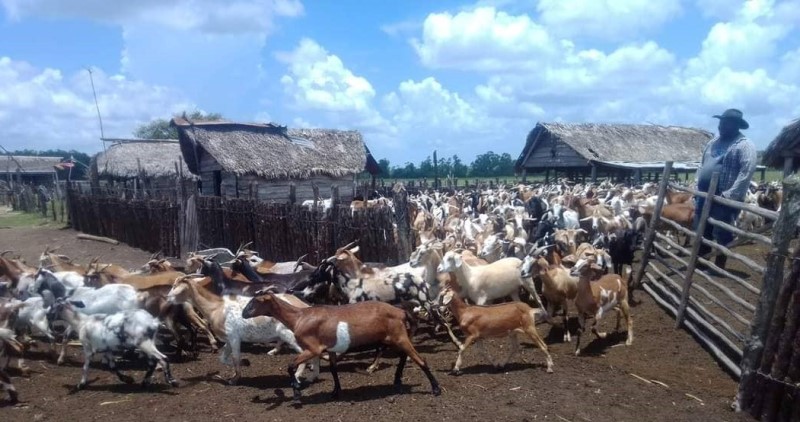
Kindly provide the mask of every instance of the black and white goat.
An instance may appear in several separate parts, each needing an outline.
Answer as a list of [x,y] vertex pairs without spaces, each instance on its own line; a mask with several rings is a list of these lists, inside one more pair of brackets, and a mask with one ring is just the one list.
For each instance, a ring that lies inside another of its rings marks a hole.
[[68,301],[60,299],[49,309],[48,318],[52,320],[59,318],[67,322],[73,330],[77,331],[84,351],[84,362],[81,380],[77,386],[79,390],[86,386],[88,378],[88,372],[92,357],[97,353],[103,353],[109,367],[123,383],[133,383],[132,377],[121,373],[116,367],[113,353],[133,349],[140,351],[148,358],[148,368],[142,383],[143,388],[148,386],[157,364],[161,365],[167,383],[174,387],[179,384],[172,377],[167,357],[156,348],[155,338],[159,325],[158,320],[145,311],[138,309],[109,314],[85,315],[77,310],[85,306],[81,301]]

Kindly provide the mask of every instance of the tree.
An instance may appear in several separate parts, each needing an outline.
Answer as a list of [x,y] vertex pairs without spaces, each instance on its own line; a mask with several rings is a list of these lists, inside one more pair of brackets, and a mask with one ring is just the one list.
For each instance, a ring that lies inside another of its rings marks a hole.
[[463,163],[457,155],[453,155],[452,160],[452,172],[454,177],[461,178],[466,177],[468,174],[469,167]]
[[[169,120],[159,118],[145,124],[140,125],[134,130],[133,134],[136,138],[147,139],[178,139],[178,134],[176,128],[170,126]],[[219,120],[223,118],[221,114],[217,113],[204,113],[198,110],[187,114],[185,111],[181,114],[176,114],[175,117],[181,116],[182,114],[186,114],[187,118],[194,121],[203,120]]]
[[378,160],[377,164],[378,164],[379,169],[382,176],[387,178],[391,176],[390,160],[384,158],[379,160]]

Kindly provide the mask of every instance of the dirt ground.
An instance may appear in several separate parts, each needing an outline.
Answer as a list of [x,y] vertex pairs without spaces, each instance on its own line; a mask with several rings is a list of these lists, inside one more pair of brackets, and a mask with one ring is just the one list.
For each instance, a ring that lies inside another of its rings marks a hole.
[[[324,363],[321,379],[305,389],[302,407],[292,406],[286,371],[292,355],[287,352],[271,358],[262,346],[245,347],[244,356],[250,360],[239,386],[229,386],[214,376],[229,376],[233,370],[222,365],[203,339],[199,359],[173,363],[173,373],[180,381],[180,388],[168,388],[159,373],[155,387],[143,391],[136,385],[124,385],[97,364],[93,365],[87,390],[75,392],[82,359],[77,348],[71,348],[65,366],[55,366],[44,344],[29,353],[27,363],[33,371],[28,378],[11,372],[23,403],[11,407],[0,402],[0,421],[83,420],[173,420],[285,420],[295,418],[313,420],[451,420],[484,418],[491,420],[614,421],[642,420],[661,421],[734,421],[747,419],[729,410],[737,385],[685,331],[673,329],[674,321],[644,293],[637,290],[636,297],[643,302],[632,309],[636,337],[632,346],[624,347],[624,335],[610,335],[608,340],[593,340],[586,355],[574,357],[572,344],[561,344],[561,329],[542,324],[538,328],[546,338],[555,363],[553,375],[545,373],[543,354],[526,343],[521,357],[517,356],[503,372],[495,372],[475,349],[465,355],[464,375],[455,377],[448,374],[457,352],[444,334],[432,338],[428,329],[422,327],[413,341],[442,385],[443,395],[434,398],[422,371],[409,364],[404,376],[407,391],[397,395],[391,386],[396,358],[385,357],[380,370],[371,375],[364,372],[370,361],[370,353],[346,356],[339,365],[343,391],[338,401],[327,399],[333,383]],[[98,255],[103,262],[112,262],[133,268],[142,265],[151,254],[123,245],[117,246],[75,239],[76,231],[46,228],[0,230],[0,249],[14,249],[30,262],[35,262],[45,245],[60,246],[60,251],[83,263]],[[137,362],[123,364],[138,381],[144,375]],[[505,351],[505,340],[492,342],[489,349],[498,358]],[[601,324],[613,330],[613,317]],[[161,346],[169,354],[171,346]]]

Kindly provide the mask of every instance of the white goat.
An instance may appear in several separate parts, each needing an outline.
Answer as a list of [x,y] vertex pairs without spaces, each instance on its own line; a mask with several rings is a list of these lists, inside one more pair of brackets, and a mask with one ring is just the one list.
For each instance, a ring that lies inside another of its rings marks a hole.
[[523,287],[534,299],[540,309],[544,312],[544,307],[531,279],[523,279],[521,275],[522,260],[515,258],[505,258],[484,266],[478,266],[472,267],[465,264],[461,255],[454,251],[449,251],[444,256],[441,263],[438,267],[438,273],[453,272],[464,295],[476,304],[483,305],[495,299],[511,296],[513,300],[519,301],[519,288]]
[[86,315],[76,310],[84,306],[81,301],[68,301],[61,299],[52,306],[49,313],[51,319],[59,317],[68,322],[71,328],[79,333],[79,338],[82,344],[84,352],[84,362],[81,380],[77,386],[79,390],[86,386],[88,378],[88,372],[92,357],[97,353],[103,353],[110,368],[122,382],[132,383],[133,379],[129,376],[123,374],[116,368],[113,353],[132,348],[138,349],[148,357],[148,368],[142,383],[143,387],[149,385],[157,364],[163,368],[166,381],[175,388],[178,384],[172,377],[169,364],[165,355],[156,348],[155,341],[155,336],[159,326],[159,322],[147,312],[139,309],[120,312],[108,315]]

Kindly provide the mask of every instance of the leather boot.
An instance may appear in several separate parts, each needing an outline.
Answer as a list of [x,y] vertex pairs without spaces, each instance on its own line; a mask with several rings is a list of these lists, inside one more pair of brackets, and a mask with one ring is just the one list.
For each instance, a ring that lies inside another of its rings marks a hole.
[[727,260],[728,257],[724,255],[718,255],[715,257],[714,264],[721,269],[725,269],[726,264]]

